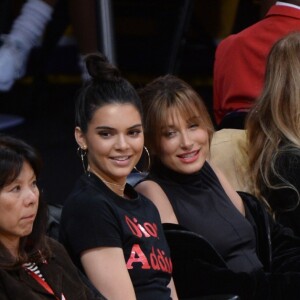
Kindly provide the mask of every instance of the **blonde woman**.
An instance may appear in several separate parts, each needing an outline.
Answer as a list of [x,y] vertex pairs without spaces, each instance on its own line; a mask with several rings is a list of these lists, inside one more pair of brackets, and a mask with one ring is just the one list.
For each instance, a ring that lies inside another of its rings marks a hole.
[[277,218],[283,224],[292,228],[297,235],[300,235],[300,214],[299,201],[300,179],[300,32],[295,32],[286,36],[275,43],[270,52],[267,61],[265,83],[261,94],[250,113],[246,125],[249,145],[248,149],[249,153],[249,166],[256,196],[267,202]]

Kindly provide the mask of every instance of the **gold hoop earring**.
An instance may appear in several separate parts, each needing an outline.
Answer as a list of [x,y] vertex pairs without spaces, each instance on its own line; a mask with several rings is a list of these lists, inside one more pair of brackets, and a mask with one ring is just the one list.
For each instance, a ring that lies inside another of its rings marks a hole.
[[83,146],[83,148],[80,147],[80,145],[77,149],[77,155],[80,157],[82,165],[84,172],[85,173],[87,173],[87,168],[85,164],[85,158],[87,154],[86,146]]
[[136,165],[134,168],[138,173],[147,173],[150,169],[151,163],[151,159],[150,154],[146,146],[143,147],[147,155],[147,159],[148,163],[146,170],[141,171],[137,169]]

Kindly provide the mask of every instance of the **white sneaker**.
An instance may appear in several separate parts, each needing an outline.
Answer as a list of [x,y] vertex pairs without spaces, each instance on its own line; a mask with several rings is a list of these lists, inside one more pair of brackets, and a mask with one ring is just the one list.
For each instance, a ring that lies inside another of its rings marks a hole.
[[24,76],[26,69],[27,62],[29,54],[29,50],[16,40],[12,40],[7,36],[2,35],[1,38],[4,42],[0,48],[0,91],[9,91],[16,80]]

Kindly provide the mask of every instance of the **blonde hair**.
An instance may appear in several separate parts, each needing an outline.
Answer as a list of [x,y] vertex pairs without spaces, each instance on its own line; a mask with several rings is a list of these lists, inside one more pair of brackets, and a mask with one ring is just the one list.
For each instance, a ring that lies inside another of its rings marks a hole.
[[200,126],[208,131],[209,138],[209,142],[211,142],[214,129],[210,116],[202,99],[194,89],[187,83],[173,75],[165,75],[156,79],[148,84],[143,88],[139,90],[139,94],[142,101],[144,116],[144,121],[145,143],[151,155],[154,156],[160,152],[160,147],[161,129],[166,125],[168,114],[170,113],[169,109],[171,108],[178,113],[187,119],[194,118],[198,118]]
[[[294,190],[298,195],[298,206],[299,200],[299,193],[295,187],[278,173],[276,169],[275,163],[278,156],[284,153],[291,153],[294,155],[299,155],[300,145],[300,32],[293,32],[276,42],[272,47],[267,59],[265,81],[263,89],[260,96],[249,113],[246,124],[249,145],[249,165],[255,193],[257,197],[263,198],[262,191],[265,187],[272,189],[288,188]],[[282,183],[278,185],[271,184],[271,180],[274,176],[280,179]]]

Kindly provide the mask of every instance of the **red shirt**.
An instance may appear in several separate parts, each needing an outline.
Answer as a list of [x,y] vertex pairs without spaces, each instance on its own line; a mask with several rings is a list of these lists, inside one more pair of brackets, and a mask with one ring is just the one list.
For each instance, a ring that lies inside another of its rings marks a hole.
[[290,32],[295,31],[300,31],[300,10],[296,8],[280,5],[273,5],[268,12],[265,18],[237,34],[231,35],[222,41],[217,48],[215,56],[214,71],[214,112],[217,124],[219,124],[225,114],[231,111],[239,109],[249,109],[262,90],[267,56],[273,44],[279,39]]

